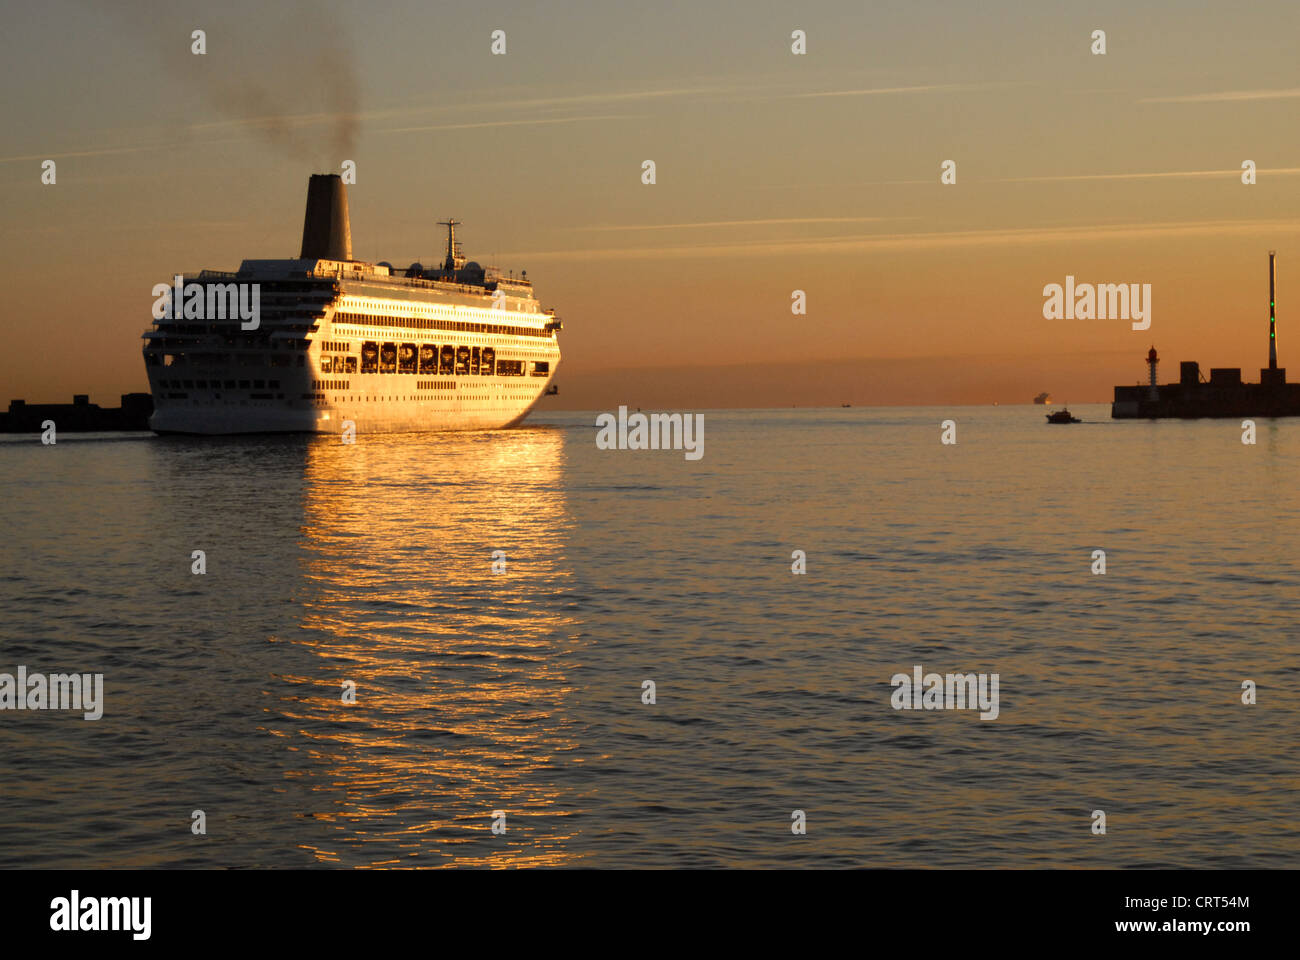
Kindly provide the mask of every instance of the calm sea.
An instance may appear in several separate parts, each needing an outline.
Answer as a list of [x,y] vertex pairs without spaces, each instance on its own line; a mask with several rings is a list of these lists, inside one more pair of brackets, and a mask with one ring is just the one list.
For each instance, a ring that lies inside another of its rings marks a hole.
[[[1300,669],[1300,497],[1300,420],[1259,421],[1257,444],[1244,445],[1239,421],[1115,422],[1097,405],[1074,408],[1086,424],[1048,427],[1039,407],[729,411],[705,413],[705,455],[597,450],[592,414],[542,414],[517,431],[409,436],[184,439],[112,435],[0,441],[0,671],[103,673],[104,718],[52,711],[0,711],[0,867],[584,866],[589,867],[1300,867]],[[972,710],[892,710],[890,678],[919,664],[926,672],[999,674],[999,717],[984,721]],[[957,444],[939,442],[944,418],[957,421]],[[792,551],[806,552],[806,575],[791,574]],[[1257,684],[1257,704],[1242,704],[1243,680]],[[807,835],[791,833],[794,810],[805,811]],[[1106,574],[1093,574],[1093,550],[1106,551]],[[206,574],[192,574],[193,551],[205,551]],[[1094,810],[1105,811],[1107,834],[1093,834]],[[207,835],[190,830],[201,809]]]

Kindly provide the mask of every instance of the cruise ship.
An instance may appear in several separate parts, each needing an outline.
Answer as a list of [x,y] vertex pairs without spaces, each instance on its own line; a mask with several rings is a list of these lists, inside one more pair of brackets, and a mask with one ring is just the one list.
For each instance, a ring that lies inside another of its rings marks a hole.
[[[346,187],[338,175],[311,176],[299,258],[243,261],[236,273],[205,270],[194,276],[179,275],[144,336],[143,354],[155,407],[149,427],[157,433],[214,434],[293,432],[338,433],[403,432],[505,428],[519,423],[551,388],[560,360],[558,333],[562,325],[552,310],[542,309],[524,272],[517,280],[463,258],[455,237],[456,220],[447,220],[446,260],[432,269],[415,262],[403,270],[386,263],[353,260]],[[252,305],[249,317],[237,308]]]

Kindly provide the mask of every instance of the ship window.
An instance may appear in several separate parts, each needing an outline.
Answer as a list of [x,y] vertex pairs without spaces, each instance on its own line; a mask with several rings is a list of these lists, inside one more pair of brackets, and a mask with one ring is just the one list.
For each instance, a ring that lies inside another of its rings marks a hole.
[[250,389],[250,381],[246,380],[240,380],[239,385],[240,389]]
[[415,374],[417,370],[417,361],[418,349],[417,345],[409,343],[401,343],[399,350],[399,372],[406,374]]
[[476,346],[471,349],[471,355],[469,371],[470,375],[478,375],[480,363],[480,348]]
[[265,380],[254,380],[253,385],[255,389],[265,389]]
[[419,358],[419,373],[422,375],[437,373],[438,353],[437,345],[421,344]]
[[236,389],[236,380],[224,380],[224,387],[227,389]]

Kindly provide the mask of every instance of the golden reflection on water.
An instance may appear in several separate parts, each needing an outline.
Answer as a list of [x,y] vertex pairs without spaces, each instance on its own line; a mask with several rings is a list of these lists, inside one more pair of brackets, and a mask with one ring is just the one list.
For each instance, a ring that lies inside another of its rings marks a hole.
[[[564,436],[561,430],[539,428],[482,433],[363,437],[354,446],[323,437],[306,451],[300,642],[320,659],[314,675],[282,678],[312,692],[281,704],[305,761],[294,775],[310,780],[308,795],[324,802],[311,815],[335,841],[304,845],[322,863],[368,866],[556,866],[572,862],[566,818],[577,811],[554,784],[554,770],[577,745],[566,727],[565,712],[574,660],[571,619],[562,612],[571,575],[564,556],[569,524],[563,493]],[[507,834],[492,834],[492,813],[506,811]],[[341,702],[343,681],[356,682],[356,704]],[[495,550],[505,551],[506,572],[492,571]]]

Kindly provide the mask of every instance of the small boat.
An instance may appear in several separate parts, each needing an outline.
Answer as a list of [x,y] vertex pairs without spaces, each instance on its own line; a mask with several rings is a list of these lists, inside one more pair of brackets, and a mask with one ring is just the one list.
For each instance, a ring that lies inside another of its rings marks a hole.
[[1047,423],[1078,423],[1083,421],[1072,416],[1068,408],[1064,407],[1062,409],[1046,415]]

